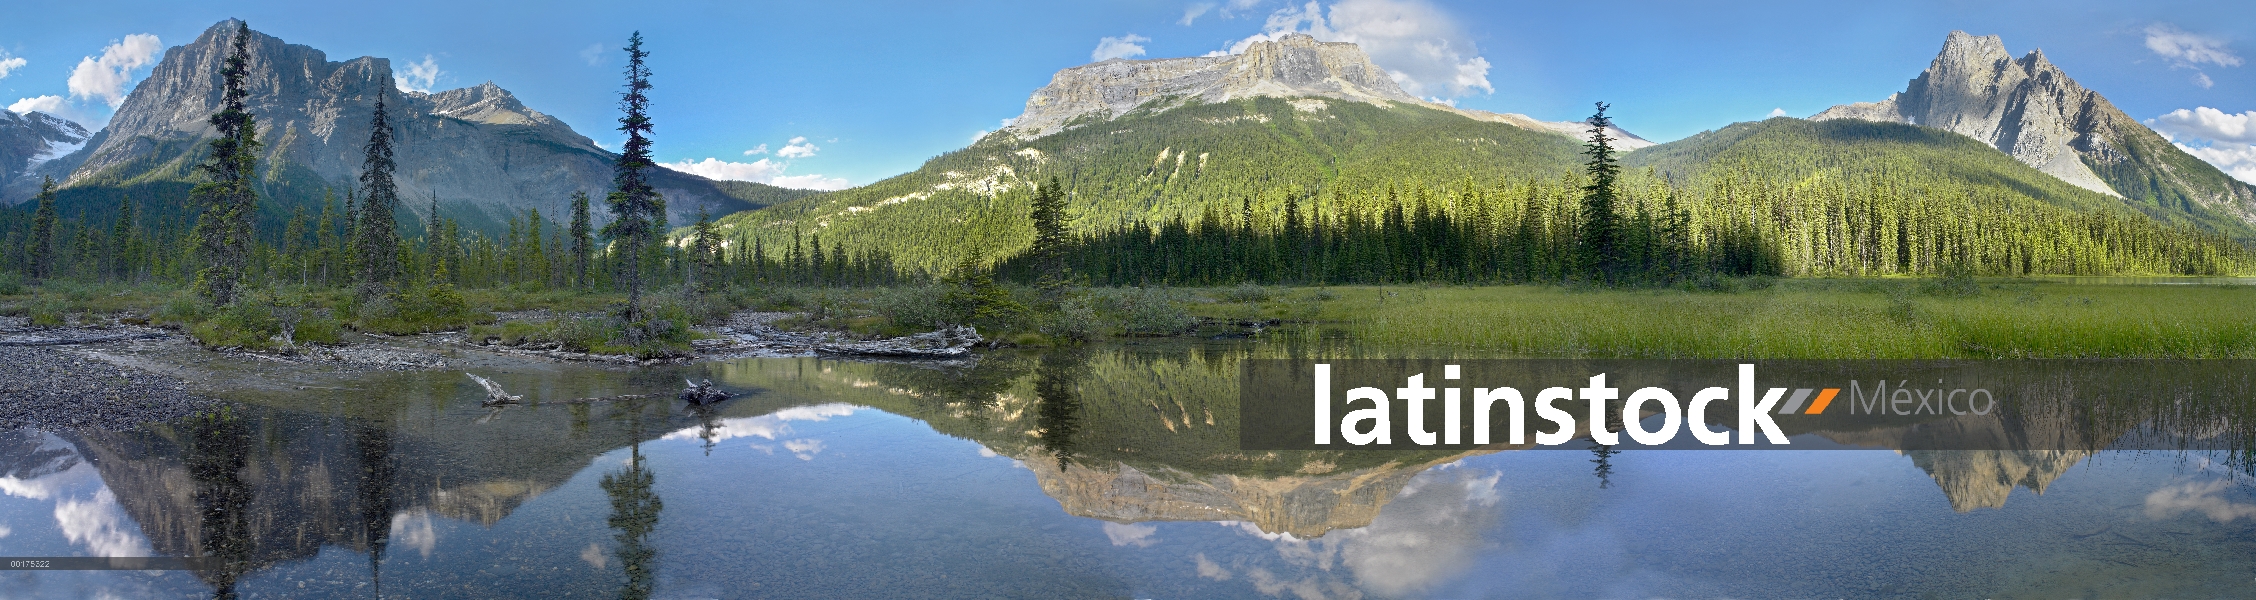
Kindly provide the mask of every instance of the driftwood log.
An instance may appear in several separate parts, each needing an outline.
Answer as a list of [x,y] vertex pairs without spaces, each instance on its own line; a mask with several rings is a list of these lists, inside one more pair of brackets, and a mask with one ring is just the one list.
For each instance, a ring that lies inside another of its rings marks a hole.
[[488,405],[511,404],[520,403],[524,398],[520,395],[510,395],[498,384],[490,380],[471,373],[465,372],[467,376],[483,387],[489,397],[481,404]]

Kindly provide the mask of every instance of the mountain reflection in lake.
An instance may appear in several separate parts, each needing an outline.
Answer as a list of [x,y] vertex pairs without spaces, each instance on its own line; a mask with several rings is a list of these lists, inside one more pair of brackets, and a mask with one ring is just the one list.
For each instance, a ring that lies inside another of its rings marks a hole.
[[[131,432],[0,431],[0,554],[19,556],[212,555],[227,567],[206,572],[0,571],[0,597],[84,597],[1213,597],[1292,598],[1544,596],[1830,597],[1969,596],[2231,596],[2256,586],[2256,488],[2236,451],[1628,451],[1296,452],[1237,450],[1236,361],[1257,349],[1249,344],[1172,344],[988,355],[974,367],[766,358],[637,371],[562,365],[486,374],[512,391],[542,401],[657,393],[653,398],[481,409],[481,393],[457,372],[370,375],[331,391],[245,392],[231,411]],[[690,409],[664,395],[688,377],[710,378],[740,396],[711,409]],[[1831,442],[1886,445],[1899,431],[1824,434]],[[1997,425],[2018,432],[2048,425],[2015,421]]]

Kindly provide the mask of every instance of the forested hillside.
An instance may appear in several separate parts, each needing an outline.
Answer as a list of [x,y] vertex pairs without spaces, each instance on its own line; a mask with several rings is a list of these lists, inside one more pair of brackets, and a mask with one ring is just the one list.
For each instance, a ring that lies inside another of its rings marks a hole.
[[[2159,200],[2147,193],[2122,200],[2080,188],[2027,165],[1975,139],[1940,129],[1851,119],[1815,121],[1776,117],[1765,121],[1741,123],[1625,155],[1625,165],[1652,168],[1679,181],[1691,181],[1718,170],[1739,170],[1772,181],[1797,181],[1815,177],[1875,177],[1932,187],[1948,182],[1971,193],[1994,192],[2021,196],[2080,211],[2109,210],[2143,214],[2169,224],[2198,227],[2244,242],[2256,242],[2256,231],[2240,220],[2175,196]],[[2196,173],[2197,169],[2185,168],[2175,172]]]
[[1249,199],[1260,211],[1279,211],[1288,195],[1341,194],[1358,197],[1384,193],[1388,186],[1456,187],[1511,177],[1551,177],[1575,168],[1579,144],[1566,137],[1424,108],[1398,105],[1389,107],[1335,100],[1261,97],[1214,104],[1158,100],[1115,120],[1090,122],[1030,141],[995,133],[969,147],[934,158],[919,170],[862,187],[826,194],[727,217],[719,225],[734,247],[762,246],[778,259],[794,235],[820,235],[831,243],[887,252],[906,268],[938,270],[977,249],[990,259],[1025,249],[1033,233],[1026,221],[1028,195],[1035,179],[1059,176],[1070,193],[1069,225],[1078,232],[1104,231],[1130,223],[1196,217],[1209,210],[1235,214]]

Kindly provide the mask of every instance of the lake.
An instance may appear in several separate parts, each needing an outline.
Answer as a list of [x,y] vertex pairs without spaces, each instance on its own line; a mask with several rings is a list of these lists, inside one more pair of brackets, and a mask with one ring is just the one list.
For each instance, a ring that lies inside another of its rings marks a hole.
[[[313,384],[243,388],[226,414],[125,431],[0,431],[0,556],[206,556],[223,566],[205,571],[0,571],[0,598],[326,597],[633,598],[843,597],[1242,598],[1534,597],[2239,597],[2256,588],[2256,486],[2244,445],[2233,451],[1766,450],[1762,451],[1545,449],[1401,452],[1246,452],[1237,448],[1237,361],[1271,349],[1248,341],[1170,342],[989,354],[974,366],[836,361],[809,357],[750,358],[638,370],[562,363],[468,368],[539,405],[481,408],[482,390],[459,370],[336,376]],[[704,410],[671,398],[685,379],[709,379],[738,397]]]

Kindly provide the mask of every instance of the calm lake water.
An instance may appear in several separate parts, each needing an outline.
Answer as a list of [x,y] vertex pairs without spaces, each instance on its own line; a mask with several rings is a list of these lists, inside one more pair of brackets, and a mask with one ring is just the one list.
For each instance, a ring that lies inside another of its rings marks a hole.
[[[2256,486],[2243,463],[2209,452],[1802,451],[1538,450],[1453,453],[1247,453],[1236,449],[1236,365],[1249,343],[1111,346],[1059,354],[991,354],[972,368],[762,357],[643,371],[556,364],[480,372],[543,405],[484,410],[479,389],[458,371],[365,375],[303,390],[244,390],[230,415],[126,431],[0,431],[0,556],[213,556],[228,566],[212,571],[0,571],[0,598],[332,597],[621,598],[856,597],[1211,598],[1502,597],[2246,597],[2256,593]],[[741,396],[710,410],[689,410],[669,395],[685,377],[709,378]]]

